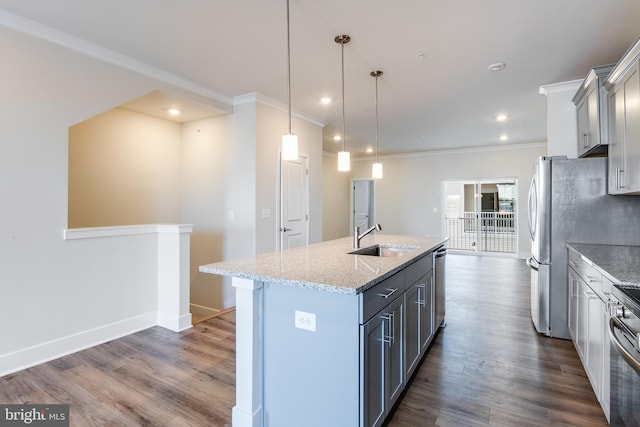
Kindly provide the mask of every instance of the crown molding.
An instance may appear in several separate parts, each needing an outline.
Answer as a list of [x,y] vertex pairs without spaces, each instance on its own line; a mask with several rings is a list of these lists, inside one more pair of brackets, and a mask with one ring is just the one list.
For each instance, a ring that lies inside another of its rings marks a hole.
[[[259,103],[288,114],[288,105],[262,94],[255,92],[237,96],[233,98],[233,106],[251,103]],[[307,114],[295,109],[292,109],[292,116],[293,116],[310,123],[322,128],[327,124]]]
[[[415,158],[428,157],[451,154],[465,154],[483,152],[517,150],[522,149],[543,148],[547,146],[547,142],[535,142],[532,143],[496,145],[473,147],[464,147],[448,149],[432,150],[408,153],[403,153],[383,155],[379,155],[379,159]],[[370,161],[372,157],[370,156],[362,157],[352,157],[352,161]]]
[[539,94],[547,96],[553,93],[569,91],[576,91],[580,87],[584,80],[580,79],[576,80],[555,83],[539,86]]
[[76,52],[154,79],[192,92],[222,104],[221,108],[228,110],[232,103],[232,98],[225,96],[198,84],[162,69],[93,43],[13,13],[0,8],[0,25],[14,30],[49,42]]

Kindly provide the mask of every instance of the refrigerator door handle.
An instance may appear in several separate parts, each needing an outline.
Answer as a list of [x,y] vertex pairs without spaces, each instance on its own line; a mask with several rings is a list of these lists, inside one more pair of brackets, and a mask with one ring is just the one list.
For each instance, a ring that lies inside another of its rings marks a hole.
[[537,206],[537,186],[535,173],[532,178],[528,196],[528,219],[530,235],[532,240],[535,240],[536,226]]
[[530,258],[527,258],[526,263],[530,268],[536,271],[539,271],[539,269],[537,265],[534,265],[534,261],[535,262],[532,257],[528,257]]

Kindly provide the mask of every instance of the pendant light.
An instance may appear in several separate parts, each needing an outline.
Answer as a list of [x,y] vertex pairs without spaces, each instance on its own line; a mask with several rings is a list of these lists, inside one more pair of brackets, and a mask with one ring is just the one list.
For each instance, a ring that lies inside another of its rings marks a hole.
[[344,44],[349,43],[350,41],[350,36],[346,35],[337,35],[334,40],[337,43],[341,45],[341,59],[342,67],[341,71],[342,81],[342,132],[343,150],[338,153],[338,171],[350,171],[350,153],[346,151],[345,130],[345,120],[344,87]]
[[370,73],[371,77],[375,77],[375,103],[376,125],[376,162],[372,166],[372,179],[381,179],[383,176],[383,170],[382,165],[379,161],[378,155],[379,147],[378,124],[378,77],[382,76],[383,72],[379,70],[375,70]]
[[298,140],[297,135],[293,134],[291,129],[292,119],[291,90],[291,50],[290,35],[289,0],[286,0],[287,24],[287,57],[288,79],[288,133],[282,136],[282,160],[298,160]]

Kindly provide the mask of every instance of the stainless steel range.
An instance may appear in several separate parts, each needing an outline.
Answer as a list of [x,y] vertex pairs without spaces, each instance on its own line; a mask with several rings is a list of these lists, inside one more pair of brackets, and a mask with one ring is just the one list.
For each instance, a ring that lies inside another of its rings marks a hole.
[[611,316],[609,322],[609,330],[611,363],[610,371],[611,377],[611,395],[610,406],[612,426],[640,426],[640,288],[625,286],[613,286],[611,294]]

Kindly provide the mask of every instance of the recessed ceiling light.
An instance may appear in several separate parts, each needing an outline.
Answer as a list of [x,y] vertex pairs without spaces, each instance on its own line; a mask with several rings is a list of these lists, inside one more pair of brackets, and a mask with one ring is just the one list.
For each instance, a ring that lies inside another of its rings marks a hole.
[[488,66],[488,70],[493,71],[501,71],[506,67],[506,63],[502,62],[498,62],[496,63],[491,64]]
[[341,136],[339,135],[334,135],[333,138],[334,141],[339,141],[341,140]]
[[505,121],[507,119],[507,115],[505,114],[500,114],[496,116],[496,120],[499,121]]
[[328,97],[324,97],[320,99],[321,104],[326,105],[327,105],[331,103],[332,99]]
[[499,139],[501,141],[506,141],[508,140],[508,136],[505,134],[504,134],[500,136]]
[[372,153],[373,152],[373,148],[369,147],[366,149],[367,154],[368,153]]
[[168,110],[168,113],[172,116],[177,116],[181,114],[181,111],[177,109],[173,108],[172,108]]
[[425,59],[426,57],[426,53],[424,52],[422,52],[418,54],[418,57],[422,59]]

